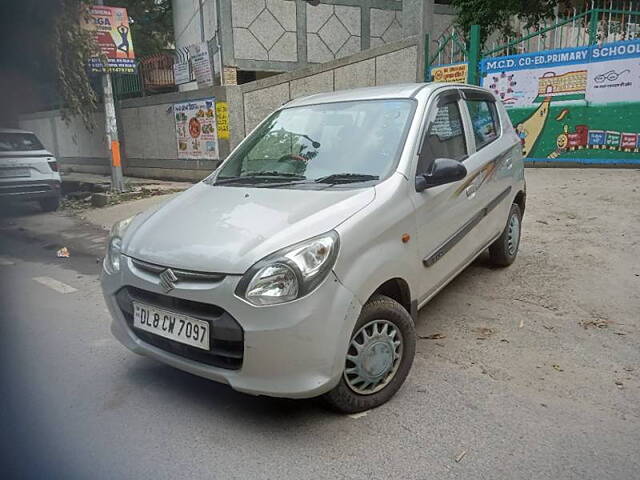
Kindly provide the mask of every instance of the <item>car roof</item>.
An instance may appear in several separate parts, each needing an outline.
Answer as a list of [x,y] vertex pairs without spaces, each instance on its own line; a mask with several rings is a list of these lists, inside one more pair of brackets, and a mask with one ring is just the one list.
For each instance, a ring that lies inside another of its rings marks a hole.
[[371,87],[360,88],[321,93],[295,99],[286,104],[287,107],[346,101],[384,99],[412,98],[419,89],[426,88],[430,88],[432,84],[418,83],[409,83],[405,84],[399,84]]
[[16,133],[33,134],[33,132],[19,129],[1,128],[0,129],[0,133]]
[[348,101],[361,100],[393,99],[404,98],[412,98],[416,95],[418,91],[427,90],[433,91],[445,87],[479,87],[458,83],[406,83],[402,84],[398,84],[342,90],[333,92],[320,93],[295,99],[285,104],[285,107],[295,107],[299,106]]

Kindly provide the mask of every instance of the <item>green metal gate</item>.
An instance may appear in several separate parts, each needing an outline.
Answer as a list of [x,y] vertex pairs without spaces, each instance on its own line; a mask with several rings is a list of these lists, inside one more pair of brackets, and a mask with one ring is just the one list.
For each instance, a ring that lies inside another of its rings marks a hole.
[[425,39],[425,81],[431,80],[430,71],[434,66],[468,62],[468,83],[478,85],[480,81],[479,64],[483,58],[536,52],[540,51],[593,45],[597,43],[603,44],[640,38],[640,10],[633,8],[635,2],[628,2],[628,8],[592,8],[579,13],[576,9],[567,10],[564,15],[557,15],[551,22],[544,22],[536,27],[519,27],[516,20],[515,29],[520,31],[515,37],[504,39],[500,44],[495,40],[489,40],[484,48],[480,41],[481,36],[480,27],[476,25],[472,26],[468,36],[462,35],[453,28],[446,32],[434,41],[436,49],[430,54],[430,40],[428,34]]

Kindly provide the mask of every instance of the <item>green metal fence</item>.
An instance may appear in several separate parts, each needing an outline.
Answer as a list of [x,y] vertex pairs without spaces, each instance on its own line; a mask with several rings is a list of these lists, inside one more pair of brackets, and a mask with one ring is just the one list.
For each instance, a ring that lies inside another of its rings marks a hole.
[[114,93],[117,99],[122,99],[142,96],[148,94],[162,93],[176,90],[173,69],[175,58],[174,54],[165,52],[145,56],[137,59],[137,74],[112,74]]
[[143,86],[139,71],[137,74],[112,74],[114,94],[117,99],[122,99],[143,96]]
[[559,15],[550,23],[544,22],[535,28],[529,27],[522,27],[515,37],[507,38],[505,43],[498,45],[495,39],[482,53],[482,57],[491,57],[534,52],[555,49],[577,47],[591,45],[598,43],[609,43],[640,38],[640,11],[632,9],[633,4],[629,3],[629,9],[605,8],[595,8],[579,13],[575,10],[568,11],[564,17]]
[[[483,49],[480,43],[480,31],[477,25],[472,26],[467,39],[452,27],[430,44],[428,35],[425,40],[425,81],[429,81],[429,71],[432,66],[469,62],[468,83],[478,84],[480,79],[478,69],[479,63],[482,58],[528,53],[556,49],[609,43],[640,38],[640,9],[637,1],[618,3],[625,8],[613,8],[613,1],[609,1],[610,8],[593,8],[580,12],[576,9],[566,10],[562,15],[558,14],[553,20],[531,27],[524,26],[516,19],[512,27],[517,32],[515,36],[499,40],[496,35],[490,36]],[[433,54],[428,53],[430,46],[434,49]]]
[[466,62],[468,58],[468,50],[466,41],[463,35],[454,27],[451,27],[434,41],[435,45],[433,54],[429,52],[430,47],[428,34],[425,39],[427,67],[433,66]]

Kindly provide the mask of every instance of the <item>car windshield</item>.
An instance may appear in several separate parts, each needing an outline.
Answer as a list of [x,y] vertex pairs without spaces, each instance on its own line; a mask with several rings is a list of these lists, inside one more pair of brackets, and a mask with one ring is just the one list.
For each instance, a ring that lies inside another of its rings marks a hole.
[[215,185],[294,185],[306,183],[333,184],[355,183],[379,180],[388,175],[394,167],[402,145],[413,109],[413,101],[392,99],[342,102],[286,108],[275,113],[250,136],[240,149],[233,153],[219,172],[215,181]]
[[39,150],[45,149],[35,135],[30,133],[0,133],[0,152],[28,151]]

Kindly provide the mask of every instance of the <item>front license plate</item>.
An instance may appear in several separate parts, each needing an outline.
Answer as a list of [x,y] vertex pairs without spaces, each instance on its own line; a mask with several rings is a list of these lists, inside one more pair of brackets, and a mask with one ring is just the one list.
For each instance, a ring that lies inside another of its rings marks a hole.
[[134,316],[133,327],[146,331],[171,340],[205,350],[210,350],[209,337],[209,323],[205,321],[140,303],[133,302],[134,310]]

